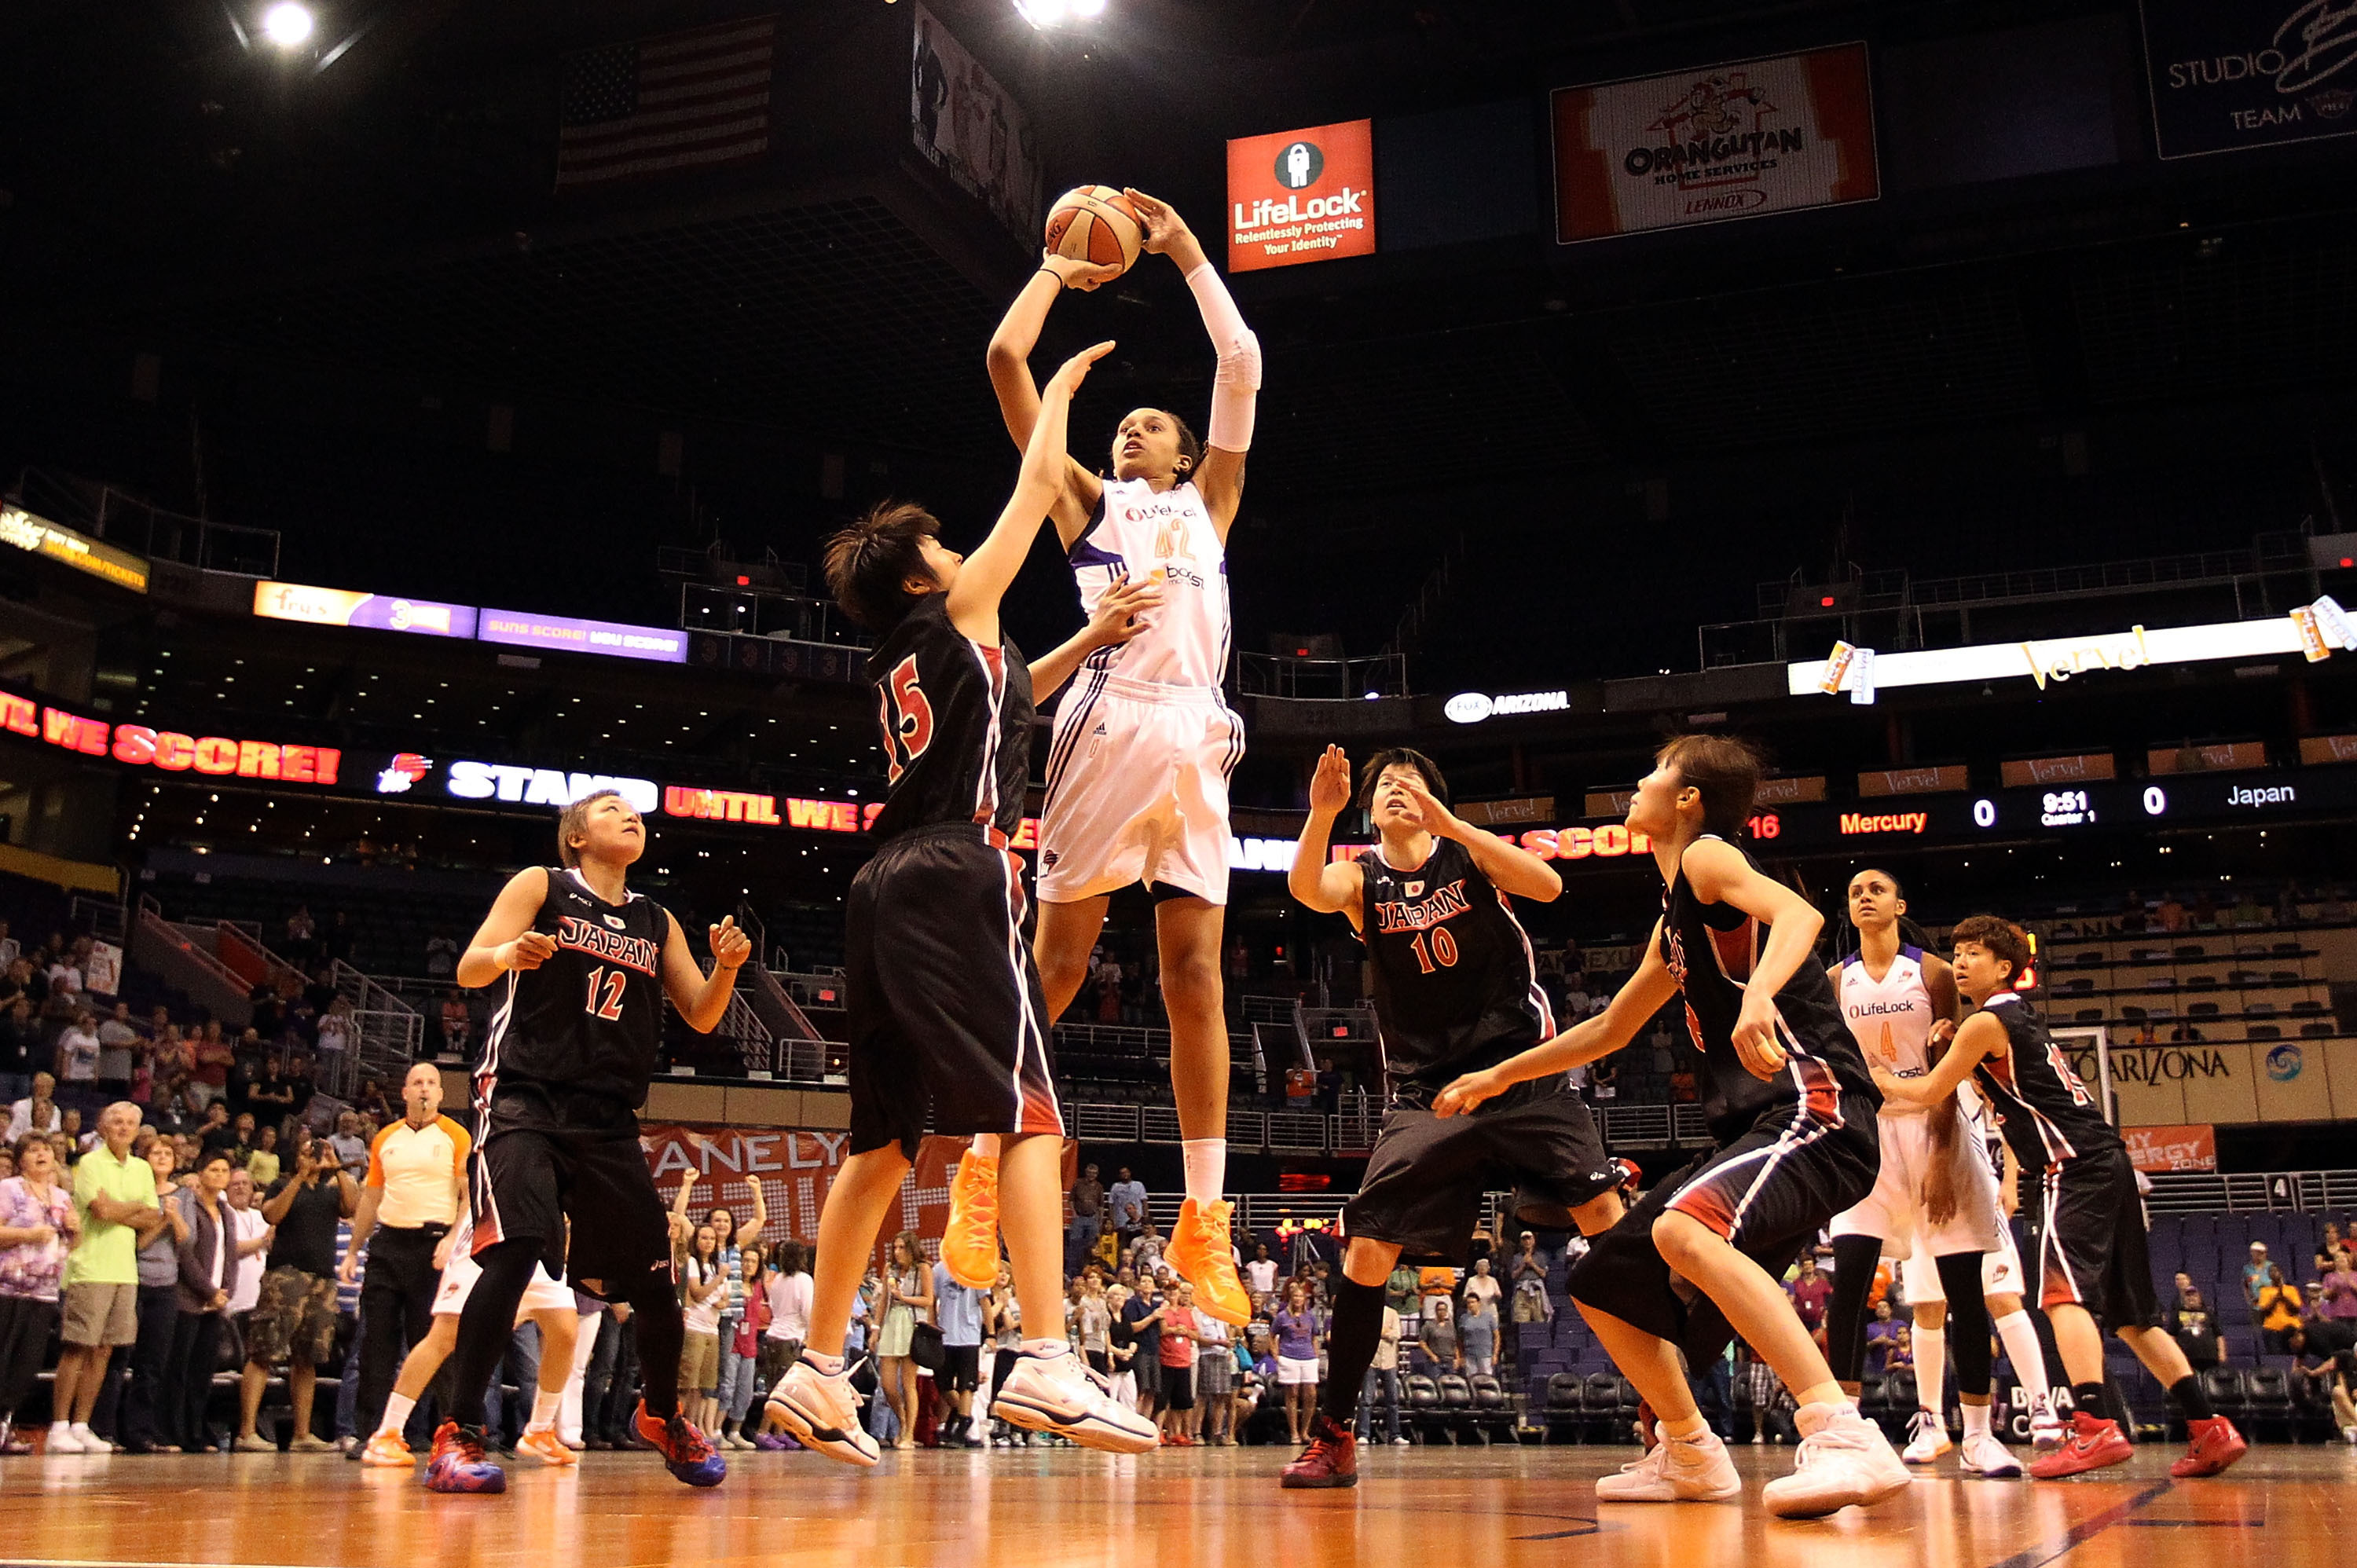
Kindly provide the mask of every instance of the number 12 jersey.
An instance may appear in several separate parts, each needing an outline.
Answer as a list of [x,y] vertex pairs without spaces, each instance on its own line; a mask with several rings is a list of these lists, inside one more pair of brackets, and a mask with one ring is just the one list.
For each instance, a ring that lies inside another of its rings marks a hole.
[[628,893],[622,904],[609,904],[592,890],[576,869],[548,867],[546,893],[531,929],[554,940],[555,950],[538,969],[509,972],[504,995],[493,1016],[476,1078],[478,1104],[488,1104],[494,1093],[536,1090],[544,1101],[587,1096],[617,1101],[633,1110],[644,1102],[662,1035],[661,954],[671,926],[664,908],[640,894]]

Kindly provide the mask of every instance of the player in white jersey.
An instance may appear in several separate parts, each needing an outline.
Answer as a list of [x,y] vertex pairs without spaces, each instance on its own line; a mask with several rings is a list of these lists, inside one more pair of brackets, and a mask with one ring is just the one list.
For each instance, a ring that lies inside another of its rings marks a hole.
[[[371,1466],[407,1467],[414,1461],[403,1435],[412,1412],[456,1347],[460,1316],[482,1271],[472,1256],[473,1228],[469,1212],[436,1249],[442,1278],[432,1305],[430,1332],[407,1352],[379,1428],[351,1456]],[[553,1276],[544,1261],[535,1264],[517,1312],[518,1325],[529,1320],[540,1328],[541,1341],[538,1384],[533,1411],[518,1449],[553,1466],[575,1466],[578,1459],[557,1434],[556,1417],[570,1374],[580,1313],[573,1292]]]
[[[1194,234],[1167,203],[1127,190],[1146,223],[1145,251],[1171,257],[1193,294],[1218,357],[1206,446],[1173,411],[1136,407],[1116,427],[1107,474],[1068,458],[1063,492],[1052,514],[1089,614],[1113,587],[1130,578],[1155,580],[1163,600],[1139,636],[1091,657],[1058,704],[1040,835],[1035,951],[1049,1017],[1060,1015],[1082,985],[1113,892],[1142,880],[1155,894],[1163,999],[1170,1020],[1173,1083],[1185,1154],[1186,1197],[1164,1257],[1194,1285],[1199,1306],[1234,1326],[1250,1321],[1250,1301],[1236,1274],[1223,1188],[1229,1053],[1221,964],[1228,874],[1228,782],[1244,747],[1242,722],[1221,696],[1231,637],[1224,545],[1240,501],[1260,374],[1260,348]],[[1028,442],[1040,403],[1027,362],[1056,297],[1065,289],[1091,290],[1120,273],[1049,253],[1011,307],[990,344],[989,371],[1006,424],[1019,448]],[[995,1208],[989,1143],[979,1139],[952,1182],[952,1227]]]
[[[1955,1100],[1927,1108],[1886,1099],[1878,1118],[1881,1168],[1867,1199],[1833,1219],[1835,1292],[1827,1311],[1828,1360],[1847,1391],[1856,1393],[1862,1377],[1868,1295],[1879,1257],[1928,1253],[1935,1278],[1949,1275],[1957,1330],[1955,1351],[1966,1435],[1960,1461],[1967,1470],[1988,1476],[2019,1476],[2022,1468],[1996,1439],[1990,1426],[1992,1359],[1986,1310],[1978,1286],[1982,1257],[1997,1251],[2001,1222],[1996,1183],[1982,1144],[1969,1133]],[[1846,893],[1850,918],[1859,932],[1859,949],[1828,971],[1840,1009],[1867,1061],[1900,1079],[1921,1077],[1953,1030],[1960,1003],[1947,962],[1903,941],[1900,923],[1907,904],[1890,873],[1868,867],[1853,877]],[[1915,1328],[1919,1403],[1903,1458],[1926,1464],[1950,1450],[1942,1402],[1944,1345],[1924,1345],[1921,1322]]]
[[[2018,1165],[1997,1133],[1985,1102],[1968,1080],[1955,1091],[1968,1139],[1978,1148],[1995,1177],[2002,1212],[1997,1250],[1982,1254],[1980,1293],[2029,1404],[2032,1444],[2042,1452],[2061,1445],[2064,1425],[2053,1404],[2041,1343],[2025,1298],[2025,1273],[2010,1220],[2018,1207]],[[1943,1370],[1947,1291],[1925,1236],[1919,1232],[1915,1248],[1902,1262],[1900,1275],[1912,1319],[1920,1394],[1925,1376],[1938,1378]],[[1927,1409],[1938,1406],[1938,1386],[1933,1384]]]

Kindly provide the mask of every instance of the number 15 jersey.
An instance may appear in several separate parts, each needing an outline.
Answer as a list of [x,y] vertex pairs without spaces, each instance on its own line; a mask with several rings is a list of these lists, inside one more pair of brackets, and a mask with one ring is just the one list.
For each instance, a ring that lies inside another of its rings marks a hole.
[[632,892],[618,906],[597,896],[576,869],[548,867],[546,893],[531,928],[553,939],[556,950],[538,969],[509,972],[503,998],[492,1018],[475,1082],[478,1107],[489,1105],[495,1095],[521,1110],[515,1090],[546,1112],[522,1112],[525,1120],[574,1121],[563,1109],[586,1098],[618,1102],[633,1110],[644,1103],[662,1035],[661,956],[671,918],[660,904]]
[[963,636],[949,618],[944,593],[930,593],[881,639],[866,661],[888,759],[888,796],[870,830],[878,843],[916,829],[955,823],[976,823],[1011,838],[1021,823],[1034,707],[1028,667],[1009,640],[993,648]]

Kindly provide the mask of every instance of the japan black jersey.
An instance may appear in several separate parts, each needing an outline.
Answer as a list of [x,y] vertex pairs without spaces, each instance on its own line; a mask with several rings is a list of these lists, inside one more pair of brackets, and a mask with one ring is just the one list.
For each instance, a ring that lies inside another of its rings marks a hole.
[[2013,993],[1993,994],[1981,1008],[2005,1026],[2010,1047],[2006,1058],[1986,1057],[1974,1066],[1975,1078],[2001,1122],[2003,1134],[2024,1169],[2045,1170],[2075,1159],[2123,1149],[2124,1145],[2094,1096],[2076,1076],[2042,1019]]
[[1028,666],[1010,641],[993,649],[963,635],[949,619],[945,593],[927,594],[874,650],[867,661],[888,762],[888,793],[871,831],[878,842],[920,828],[952,823],[980,823],[1011,836],[1020,825],[1029,759],[1029,735],[1034,711]]
[[592,1097],[636,1108],[645,1101],[663,1027],[660,961],[671,918],[660,905],[640,894],[629,893],[621,905],[609,904],[590,889],[577,871],[550,866],[545,897],[531,928],[554,939],[555,952],[536,970],[509,972],[504,996],[492,1018],[476,1079],[479,1105],[507,1090],[524,1090],[544,1108]]
[[[1824,969],[1807,958],[1775,994],[1779,1040],[1790,1058],[1783,1072],[1765,1081],[1746,1069],[1731,1041],[1748,983],[1764,947],[1767,927],[1734,905],[1705,902],[1695,894],[1681,866],[1664,893],[1662,955],[1684,993],[1689,1031],[1709,1077],[1702,1105],[1712,1134],[1723,1144],[1740,1133],[1773,1107],[1803,1103],[1814,1113],[1838,1120],[1841,1094],[1859,1094],[1878,1106],[1879,1100]],[[1734,845],[1755,866],[1748,850]]]
[[1531,947],[1505,897],[1480,871],[1464,844],[1437,836],[1422,866],[1395,870],[1383,860],[1380,843],[1358,861],[1364,883],[1359,927],[1372,963],[1375,1008],[1386,1069],[1395,1088],[1438,1089],[1460,1074],[1493,1065],[1555,1034],[1554,1020],[1536,976]]

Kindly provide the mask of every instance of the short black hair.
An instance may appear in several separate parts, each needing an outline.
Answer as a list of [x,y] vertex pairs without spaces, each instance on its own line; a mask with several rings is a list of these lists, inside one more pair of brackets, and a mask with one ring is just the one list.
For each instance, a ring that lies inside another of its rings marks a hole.
[[2028,938],[2019,927],[1996,915],[1972,915],[1956,924],[1951,933],[1951,948],[1969,942],[1982,947],[2012,967],[2007,982],[2018,983],[2029,968],[2032,954]]
[[1704,829],[1732,843],[1743,833],[1766,766],[1760,750],[1748,740],[1725,735],[1686,734],[1672,736],[1656,752],[1657,764],[1677,768],[1681,783],[1697,789],[1702,799]]
[[858,626],[880,635],[897,626],[920,599],[904,586],[909,577],[930,578],[932,575],[923,557],[921,540],[941,533],[940,520],[915,502],[880,502],[856,521],[835,533],[825,545],[823,568],[834,600]]
[[1412,768],[1420,775],[1427,789],[1445,806],[1450,800],[1448,787],[1439,767],[1430,757],[1414,748],[1399,746],[1383,749],[1371,756],[1361,767],[1359,781],[1358,802],[1361,810],[1371,808],[1375,788],[1385,769],[1395,766]]
[[577,868],[581,863],[578,849],[571,843],[574,836],[586,831],[586,822],[589,808],[598,800],[607,797],[622,798],[619,790],[608,788],[593,790],[567,805],[560,815],[557,830],[559,865],[568,869]]

